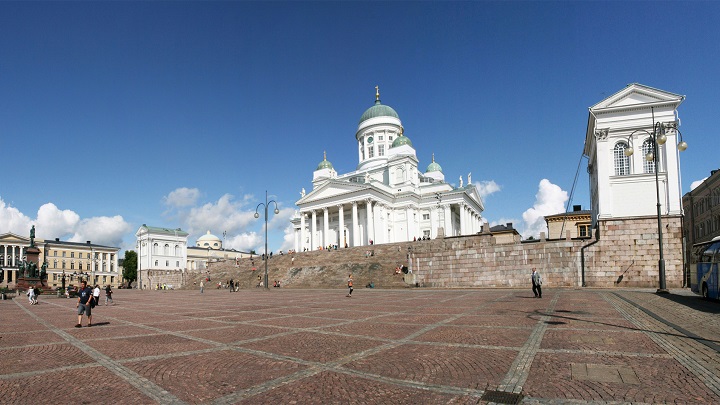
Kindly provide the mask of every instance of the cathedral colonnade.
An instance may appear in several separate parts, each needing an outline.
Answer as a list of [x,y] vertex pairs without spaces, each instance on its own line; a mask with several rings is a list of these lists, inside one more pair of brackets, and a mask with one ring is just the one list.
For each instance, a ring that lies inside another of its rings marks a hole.
[[366,199],[343,203],[337,203],[300,212],[299,228],[294,229],[294,247],[296,251],[313,250],[330,246],[347,247],[367,246],[371,244],[409,241],[426,236],[432,239],[437,237],[439,228],[444,228],[445,236],[454,236],[475,234],[481,231],[483,220],[482,216],[468,204],[462,202],[441,204],[418,209],[410,205],[398,207],[393,207],[371,199]]
[[0,265],[3,269],[2,280],[7,283],[7,282],[14,281],[17,269],[24,258],[25,249],[29,246],[9,244],[0,245],[1,252],[0,253]]

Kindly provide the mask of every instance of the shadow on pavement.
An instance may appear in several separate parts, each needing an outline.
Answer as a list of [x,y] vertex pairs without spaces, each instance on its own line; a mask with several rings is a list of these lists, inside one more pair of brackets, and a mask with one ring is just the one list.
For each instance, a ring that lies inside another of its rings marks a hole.
[[698,295],[686,295],[664,294],[658,295],[663,298],[695,310],[707,313],[716,314],[720,314],[720,301],[706,300]]

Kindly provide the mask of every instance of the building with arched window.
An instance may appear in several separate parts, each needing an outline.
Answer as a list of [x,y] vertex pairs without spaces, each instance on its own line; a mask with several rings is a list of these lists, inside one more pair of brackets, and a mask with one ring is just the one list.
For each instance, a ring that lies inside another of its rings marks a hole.
[[[630,280],[638,285],[646,285],[651,280],[659,278],[659,247],[657,194],[659,194],[667,287],[681,286],[683,268],[681,183],[679,167],[679,152],[687,145],[680,146],[678,107],[684,101],[684,96],[635,83],[629,85],[590,108],[585,139],[584,153],[588,158],[588,171],[590,178],[591,218],[593,229],[598,228],[601,242],[589,250],[594,253],[588,264],[604,268],[605,275],[618,277],[626,283]],[[651,137],[656,130],[666,136],[666,142],[656,146]]]
[[[175,229],[148,226],[144,223],[136,233],[136,250],[138,254],[138,285],[140,289],[152,288],[162,276],[168,276],[172,273],[174,278],[181,280],[186,270],[187,256],[187,241],[188,233],[179,228]],[[177,286],[182,283],[176,282]]]

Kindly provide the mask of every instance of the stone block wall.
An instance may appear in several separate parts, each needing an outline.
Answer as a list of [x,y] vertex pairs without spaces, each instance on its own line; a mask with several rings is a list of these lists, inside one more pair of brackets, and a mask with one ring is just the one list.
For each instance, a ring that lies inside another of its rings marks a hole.
[[[628,287],[659,287],[659,264],[658,226],[656,216],[646,218],[618,219],[597,222],[601,233],[601,242],[587,249],[585,262],[586,268],[586,285],[590,287],[605,287],[614,285]],[[683,274],[682,237],[681,216],[662,217],[663,237],[663,249],[665,261],[666,284],[668,288],[682,287]]]

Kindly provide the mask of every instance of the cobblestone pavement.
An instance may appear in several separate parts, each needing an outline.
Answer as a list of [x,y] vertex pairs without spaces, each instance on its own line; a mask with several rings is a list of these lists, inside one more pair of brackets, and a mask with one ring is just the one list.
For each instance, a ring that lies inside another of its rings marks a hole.
[[531,404],[592,403],[720,403],[720,303],[704,301],[685,290],[673,290],[671,295],[657,295],[649,290],[546,289],[543,299],[535,299],[530,290],[381,290],[357,289],[351,298],[345,298],[345,290],[247,290],[232,294],[226,290],[186,291],[116,291],[114,306],[101,306],[93,309],[94,327],[76,328],[75,300],[41,297],[40,305],[30,306],[24,297],[0,302],[0,403],[17,404],[111,403],[214,404],[350,404],[448,404],[522,403]]

